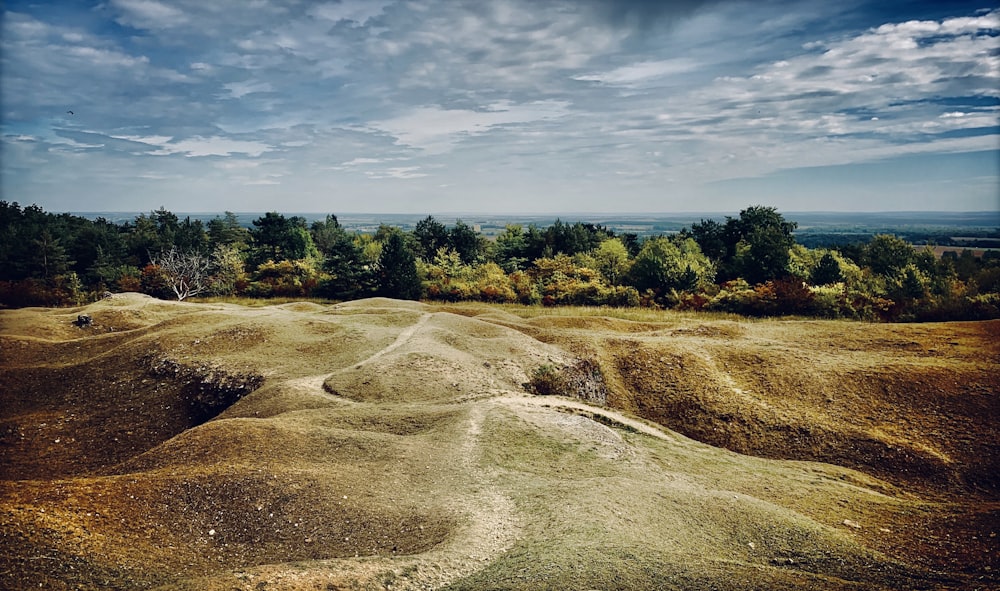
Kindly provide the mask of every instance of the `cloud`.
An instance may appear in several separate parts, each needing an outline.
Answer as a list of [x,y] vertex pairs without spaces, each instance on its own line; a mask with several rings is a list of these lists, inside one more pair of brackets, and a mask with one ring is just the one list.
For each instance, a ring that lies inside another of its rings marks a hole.
[[483,3],[440,3],[420,13],[411,4],[401,5],[406,8],[387,13],[380,23],[393,29],[393,34],[373,36],[367,41],[368,63],[378,69],[380,64],[392,64],[390,74],[399,76],[398,86],[406,93],[414,89],[431,89],[447,95],[475,95],[480,100],[511,92],[527,92],[536,96],[562,90],[561,81],[578,69],[586,66],[594,56],[614,49],[626,35],[604,26],[595,26],[589,15],[572,5],[558,2],[528,3],[517,1],[500,0]]
[[249,81],[234,82],[223,84],[223,88],[227,90],[232,98],[238,99],[246,95],[254,93],[270,92],[274,89],[268,81],[263,81],[247,80]]
[[412,166],[408,167],[393,167],[378,171],[369,171],[365,172],[366,176],[371,179],[408,179],[419,178],[429,176],[425,173],[418,172],[421,168],[417,166]]
[[606,72],[574,76],[573,79],[583,81],[592,81],[610,85],[635,86],[673,75],[690,72],[698,67],[698,63],[690,58],[675,58],[666,60],[638,62]]
[[193,137],[171,142],[171,138],[153,137],[132,140],[158,147],[158,149],[146,153],[157,156],[179,154],[191,157],[216,156],[228,156],[234,154],[243,154],[253,157],[259,156],[264,153],[271,150],[270,146],[261,142],[238,140],[222,137],[210,137],[193,136]]
[[669,1],[655,0],[583,0],[579,3],[590,8],[600,19],[614,26],[642,29],[648,29],[659,24],[675,25],[679,21],[689,17],[701,10],[711,7],[719,2],[711,0],[673,0]]
[[396,138],[398,143],[432,153],[447,152],[463,139],[486,133],[501,126],[514,125],[524,125],[565,116],[568,112],[569,103],[554,101],[540,101],[524,104],[513,104],[507,101],[502,101],[487,106],[480,110],[446,109],[435,106],[420,107],[393,118],[373,122],[369,125],[374,129],[387,133]]
[[187,24],[190,19],[180,10],[164,3],[153,0],[110,0],[110,5],[119,11],[119,15],[116,19],[119,23],[143,29],[154,29],[178,27]]
[[[340,194],[374,194],[398,204],[389,179],[409,180],[406,193],[446,204],[448,197],[509,192],[562,195],[572,204],[581,194],[604,194],[596,202],[614,208],[605,195],[679,195],[716,179],[763,175],[804,164],[859,162],[894,155],[996,149],[1000,91],[1000,54],[996,50],[1000,11],[946,8],[939,3],[911,21],[901,4],[784,2],[762,3],[724,0],[680,2],[588,0],[457,2],[434,0],[293,2],[256,0],[107,0],[90,9],[70,3],[34,4],[17,0],[1,22],[3,177],[18,171],[24,187],[43,181],[31,171],[58,169],[67,178],[92,179],[98,199],[100,183],[125,184],[158,177],[158,195],[169,195],[176,179],[197,178],[200,195],[222,194],[235,185],[264,202],[280,194],[327,196],[333,184]],[[533,198],[516,202],[534,208]]]
[[[881,26],[844,39],[808,44],[803,53],[769,63],[748,76],[719,76],[712,84],[670,101],[679,105],[677,112],[661,113],[660,120],[668,130],[712,142],[712,134],[724,137],[727,144],[739,143],[742,136],[776,160],[799,158],[801,154],[786,154],[779,145],[798,145],[825,137],[856,137],[897,147],[903,142],[935,142],[945,130],[984,128],[978,144],[980,150],[995,142],[996,107],[977,105],[974,97],[1000,97],[1000,59],[995,50],[999,10],[979,17],[934,21],[917,21]],[[959,118],[953,107],[939,103],[938,96],[963,96],[968,102]],[[861,159],[864,150],[853,153]]]
[[363,25],[371,19],[380,15],[391,2],[383,2],[368,0],[344,0],[337,2],[327,2],[313,6],[307,11],[311,16],[336,23],[346,21],[355,26]]

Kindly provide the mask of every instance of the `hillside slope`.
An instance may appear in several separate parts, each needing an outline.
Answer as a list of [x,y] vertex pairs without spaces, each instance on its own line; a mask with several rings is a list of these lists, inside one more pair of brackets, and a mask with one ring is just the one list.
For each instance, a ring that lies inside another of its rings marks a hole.
[[[28,309],[0,313],[0,588],[107,589],[974,589],[1000,586],[995,548],[1000,504],[997,479],[999,324],[873,325],[810,321],[742,322],[666,313],[638,322],[581,312],[571,315],[476,306],[437,306],[377,299],[327,306],[305,303],[252,308],[233,305],[165,302],[124,293],[80,309]],[[531,395],[524,387],[542,366],[570,374],[584,359],[602,399]],[[80,312],[93,316],[94,326],[79,329],[72,322]]]

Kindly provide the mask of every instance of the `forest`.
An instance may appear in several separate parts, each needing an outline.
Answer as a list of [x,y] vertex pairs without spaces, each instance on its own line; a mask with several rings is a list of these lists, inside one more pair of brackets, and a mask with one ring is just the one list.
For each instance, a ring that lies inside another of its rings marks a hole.
[[674,233],[641,238],[592,223],[556,221],[547,227],[511,224],[491,240],[460,220],[449,226],[428,215],[410,231],[383,224],[374,232],[347,231],[333,214],[314,222],[269,211],[245,228],[231,211],[205,222],[180,217],[163,208],[118,224],[0,200],[0,307],[81,305],[111,293],[133,291],[164,299],[215,298],[312,298],[341,301],[374,296],[445,301],[463,300],[534,305],[634,306],[726,312],[750,316],[793,316],[886,321],[938,321],[1000,318],[1000,252],[935,255],[930,247],[919,248],[892,234],[878,234],[863,242],[811,249],[795,241],[795,225],[773,207],[754,205],[723,219],[703,219]]

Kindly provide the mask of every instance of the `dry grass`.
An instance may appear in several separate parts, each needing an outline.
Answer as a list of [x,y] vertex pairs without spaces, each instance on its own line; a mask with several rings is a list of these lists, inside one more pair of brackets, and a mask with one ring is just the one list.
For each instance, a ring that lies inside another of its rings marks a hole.
[[[124,294],[77,310],[0,311],[0,588],[104,589],[792,589],[985,589],[1000,586],[995,539],[1000,506],[997,457],[999,324],[883,325],[812,321],[766,321],[644,310],[533,308],[471,304],[450,306],[376,299],[348,303],[286,302],[264,306],[215,301],[177,303]],[[522,386],[542,367],[571,369],[583,363],[600,370],[606,406],[562,397],[529,395]],[[243,383],[259,387],[208,417],[203,406]],[[71,325],[82,311],[95,318],[90,330]]]

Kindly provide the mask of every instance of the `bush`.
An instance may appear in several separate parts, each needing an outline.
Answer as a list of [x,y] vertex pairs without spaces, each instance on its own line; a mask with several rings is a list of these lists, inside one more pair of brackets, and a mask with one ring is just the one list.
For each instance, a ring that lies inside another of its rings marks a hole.
[[538,395],[566,395],[568,388],[567,384],[562,374],[556,366],[548,364],[537,367],[532,374],[530,380],[525,386],[528,391]]
[[58,275],[47,279],[25,279],[17,281],[0,281],[0,306],[12,308],[34,306],[48,307],[73,306],[82,304],[86,298],[82,285],[76,273],[71,272],[63,275]]
[[547,364],[540,366],[533,372],[529,383],[525,384],[525,388],[530,392],[539,395],[553,395],[574,397],[602,405],[607,403],[608,392],[603,375],[598,365],[588,360],[582,359],[570,365],[558,366]]
[[316,288],[326,277],[316,269],[315,265],[307,259],[293,261],[285,260],[280,262],[266,261],[259,266],[253,274],[247,289],[247,295],[254,297],[310,297]]
[[149,264],[141,270],[140,283],[142,293],[161,299],[173,299],[174,295],[170,287],[169,279],[163,270],[159,267],[153,264]]

